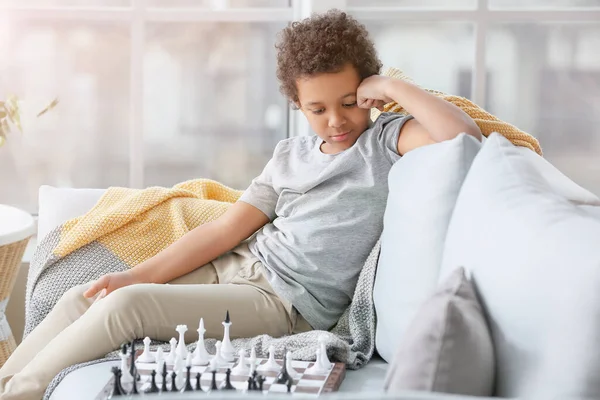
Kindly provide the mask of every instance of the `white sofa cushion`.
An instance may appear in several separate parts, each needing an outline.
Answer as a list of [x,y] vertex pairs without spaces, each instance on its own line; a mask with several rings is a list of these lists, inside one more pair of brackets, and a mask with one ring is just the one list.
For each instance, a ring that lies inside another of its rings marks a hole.
[[440,266],[447,227],[462,183],[474,158],[481,146],[480,142],[468,135],[462,134],[454,139],[416,149],[408,153],[395,163],[389,174],[389,194],[384,219],[381,250],[374,289],[374,302],[377,315],[376,346],[378,352],[386,361],[391,362],[401,338],[421,305],[435,290]]
[[106,189],[88,189],[58,188],[46,185],[42,185],[39,190],[38,195],[39,206],[38,233],[38,241],[40,241],[54,228],[70,219],[80,216],[88,212],[96,203],[100,198]]
[[[464,266],[471,271],[483,305],[488,317],[495,348],[497,364],[496,395],[514,397],[529,396],[537,381],[551,386],[552,398],[583,397],[573,391],[574,382],[581,382],[583,366],[576,370],[566,370],[560,365],[564,383],[552,379],[552,375],[543,364],[550,351],[561,353],[553,360],[573,359],[576,349],[586,348],[598,358],[600,302],[578,302],[578,298],[594,297],[600,286],[600,219],[563,196],[540,172],[534,162],[502,136],[493,133],[488,139],[476,158],[463,185],[448,229],[440,278],[440,282],[458,266]],[[573,330],[565,329],[550,337],[549,332],[557,327],[557,320],[567,321],[579,331],[587,334],[574,335]],[[569,313],[584,305],[586,312]],[[597,377],[600,371],[596,369],[594,373]]]

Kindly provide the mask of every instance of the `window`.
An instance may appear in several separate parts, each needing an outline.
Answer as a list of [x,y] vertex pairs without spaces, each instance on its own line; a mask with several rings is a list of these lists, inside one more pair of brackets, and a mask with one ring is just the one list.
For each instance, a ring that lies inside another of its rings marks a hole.
[[348,11],[363,22],[372,33],[384,64],[401,69],[421,86],[468,97],[495,115],[533,135],[540,141],[546,158],[575,182],[600,196],[600,117],[600,41],[600,0],[594,0],[488,0],[439,2],[435,0],[420,2],[410,0],[386,1],[348,0]]
[[[464,95],[501,118],[536,136],[541,142],[546,158],[572,179],[600,196],[600,51],[600,0],[155,0],[28,0],[25,7],[20,0],[0,0],[0,96],[16,92],[24,101],[24,135],[13,134],[0,150],[0,203],[12,204],[36,213],[39,185],[84,187],[171,185],[194,177],[207,177],[243,189],[263,168],[277,141],[289,136],[309,133],[307,123],[297,111],[291,111],[280,93],[276,82],[273,44],[276,32],[289,22],[333,7],[344,9],[364,23],[371,32],[385,66],[400,68],[424,87]],[[59,107],[39,119],[34,114],[54,97],[60,97]]]
[[[288,137],[288,105],[280,94],[275,73],[275,34],[292,19],[294,12],[290,0],[77,0],[33,0],[23,7],[15,0],[0,0],[0,96],[15,92],[22,100],[24,135],[13,132],[0,150],[0,203],[12,204],[36,214],[38,188],[43,184],[66,187],[101,188],[112,186],[144,187],[153,185],[170,186],[185,180],[200,177],[215,179],[235,188],[243,189],[262,171],[278,141]],[[36,112],[57,96],[60,105],[41,118],[35,118]]]

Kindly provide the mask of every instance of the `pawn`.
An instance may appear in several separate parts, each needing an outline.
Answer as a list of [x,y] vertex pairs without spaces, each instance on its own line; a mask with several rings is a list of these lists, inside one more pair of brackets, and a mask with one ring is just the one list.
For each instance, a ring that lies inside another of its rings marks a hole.
[[169,354],[166,356],[165,360],[169,365],[173,365],[175,361],[176,356],[176,352],[177,340],[173,337],[169,342],[171,347],[170,348]]
[[171,392],[177,392],[179,391],[176,384],[176,380],[177,376],[176,372],[172,372],[171,375]]
[[142,354],[138,357],[137,362],[146,363],[151,363],[155,362],[155,357],[151,354],[150,347],[151,340],[149,337],[145,337],[143,341],[144,345],[144,350]]
[[246,364],[245,354],[245,350],[240,350],[239,353],[239,357],[238,364],[233,368],[232,373],[235,375],[242,376],[246,376],[250,373],[249,369]]
[[250,364],[250,375],[253,375],[256,371],[256,369],[258,361],[257,359],[255,347],[252,347],[251,352],[249,364]]
[[216,375],[217,371],[216,370],[212,370],[211,373],[212,373],[212,377],[211,382],[210,391],[217,391],[218,389],[218,387],[216,381]]
[[254,385],[253,378],[250,376],[249,375],[247,382],[247,391],[252,391],[253,389],[253,383]]
[[157,385],[156,384],[156,374],[157,374],[155,370],[152,370],[151,373],[151,384],[150,388],[145,392],[148,393],[158,393],[159,391],[159,389]]
[[224,366],[228,364],[227,360],[222,356],[221,351],[222,343],[219,341],[217,341],[215,346],[216,348],[216,353],[213,359],[218,367],[220,367]]
[[115,366],[111,368],[111,370],[114,376],[114,380],[113,389],[111,397],[122,396],[126,394],[121,385],[121,371],[119,367]]
[[196,380],[195,391],[199,391],[201,392],[203,391],[201,385],[201,373],[197,373],[196,376]]
[[281,367],[275,360],[275,353],[274,346],[270,346],[269,349],[269,357],[266,363],[258,367],[258,370],[263,371],[271,371],[276,372],[280,371]]
[[291,393],[291,389],[293,384],[293,379],[290,378],[287,383],[287,392],[290,393]]
[[193,391],[193,388],[191,384],[190,378],[191,366],[187,365],[189,366],[186,366],[186,379],[184,389],[184,391]]
[[231,370],[228,368],[226,371],[225,386],[224,384],[223,390],[235,390],[235,388],[231,383]]
[[318,339],[319,346],[321,359],[320,362],[323,369],[327,370],[332,369],[333,365],[328,358],[326,348],[326,338],[324,335],[320,335]]

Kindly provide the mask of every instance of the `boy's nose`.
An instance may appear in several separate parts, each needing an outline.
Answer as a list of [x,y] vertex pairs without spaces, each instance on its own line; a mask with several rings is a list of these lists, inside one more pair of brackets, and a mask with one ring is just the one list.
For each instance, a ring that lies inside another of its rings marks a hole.
[[339,128],[345,124],[345,118],[339,113],[333,113],[329,119],[329,127],[332,128]]

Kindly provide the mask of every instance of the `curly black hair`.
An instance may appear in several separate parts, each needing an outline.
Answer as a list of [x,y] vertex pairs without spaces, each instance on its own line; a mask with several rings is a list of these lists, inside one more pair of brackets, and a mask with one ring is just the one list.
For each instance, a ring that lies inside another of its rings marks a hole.
[[374,45],[364,25],[345,13],[334,9],[322,14],[316,14],[301,21],[292,22],[280,32],[279,39],[275,46],[277,50],[277,77],[280,83],[280,92],[294,104],[298,104],[298,94],[296,84],[297,79],[316,74],[338,72],[347,64],[351,64],[357,71],[361,80],[380,73],[382,66]]

